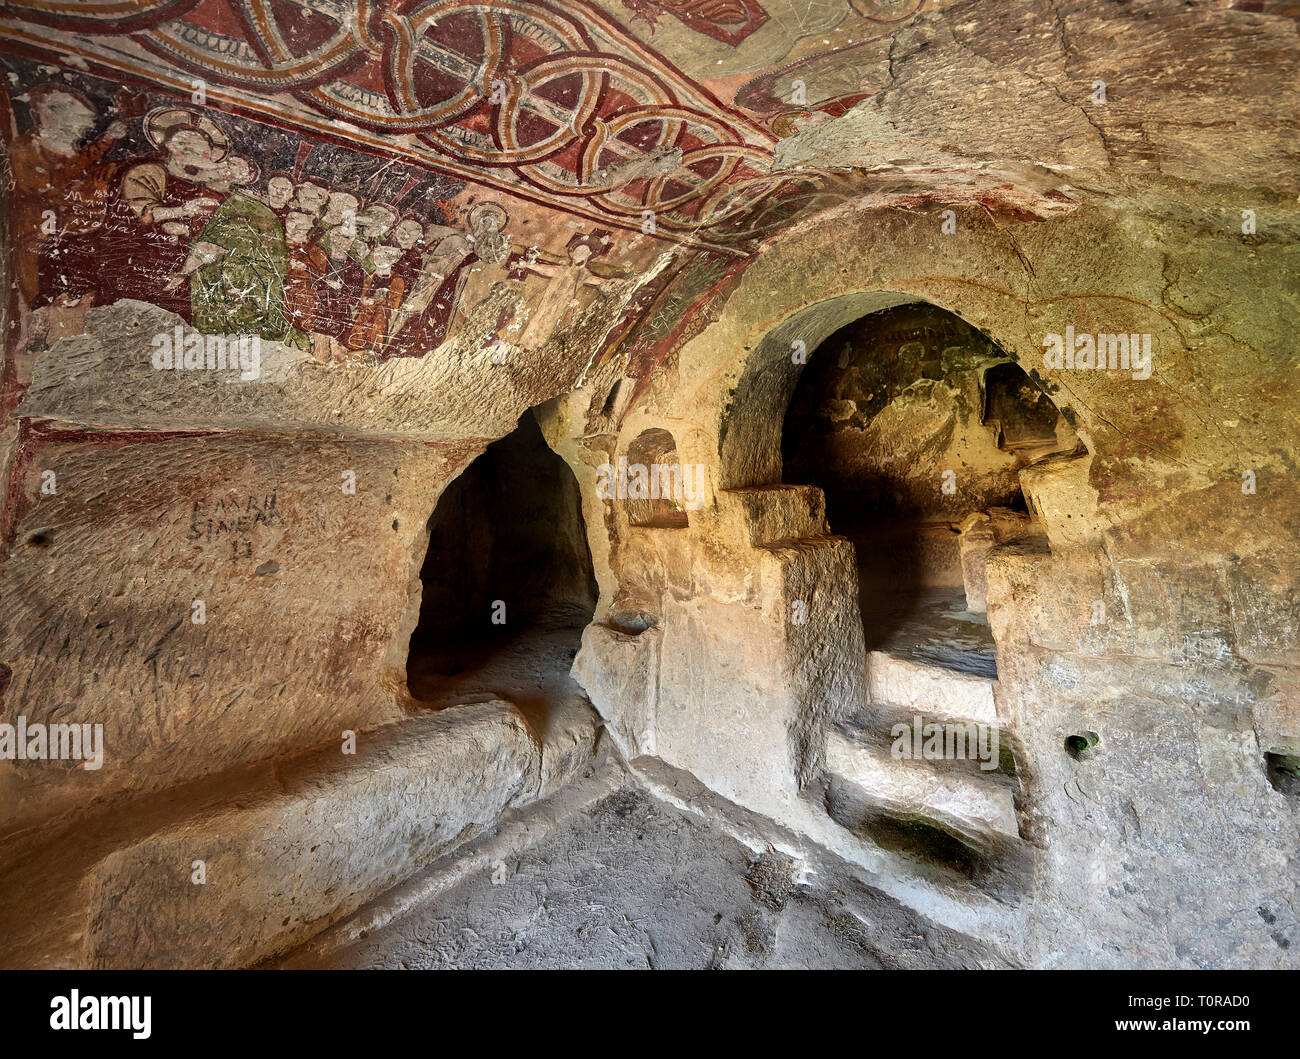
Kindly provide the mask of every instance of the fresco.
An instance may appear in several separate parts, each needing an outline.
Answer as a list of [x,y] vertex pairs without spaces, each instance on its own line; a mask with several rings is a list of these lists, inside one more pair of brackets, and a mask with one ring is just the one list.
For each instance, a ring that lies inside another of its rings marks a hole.
[[[465,0],[12,0],[0,25],[12,196],[18,361],[79,329],[87,309],[133,299],[166,309],[207,335],[255,335],[296,348],[318,364],[354,367],[429,353],[469,330],[486,344],[536,352],[583,317],[609,281],[635,276],[669,251],[678,260],[628,305],[632,314],[652,304],[693,315],[714,282],[794,217],[853,198],[857,174],[811,168],[772,172],[777,140],[841,112],[879,87],[891,33],[941,0],[495,0],[490,4]],[[673,330],[649,323],[618,344],[642,367],[658,362]],[[703,255],[704,263],[683,273],[685,254]],[[790,101],[795,77],[808,95]],[[673,295],[674,275],[693,277]]]
[[757,0],[623,0],[625,7],[653,29],[664,14],[673,16],[694,30],[729,44],[739,44],[767,21],[769,16]]
[[17,297],[28,346],[73,333],[87,308],[133,298],[168,310],[199,331],[210,334],[253,334],[301,348],[317,361],[353,365],[427,353],[504,285],[528,306],[520,319],[502,322],[494,339],[536,351],[589,304],[604,279],[629,274],[628,266],[605,261],[617,243],[608,229],[579,230],[524,203],[518,215],[457,178],[343,150],[206,108],[178,105],[159,95],[125,92],[97,79],[38,70],[33,64],[8,58],[7,71]]
[[[598,8],[584,4],[555,5],[534,0],[339,3],[334,0],[113,0],[18,0],[7,6],[9,47],[34,54],[75,56],[85,68],[184,90],[201,81],[211,106],[293,126],[303,133],[385,151],[603,224],[640,232],[650,210],[656,227],[709,246],[709,229],[724,225],[754,197],[779,189],[783,181],[768,174],[773,135],[644,47]],[[757,25],[761,9],[756,3],[676,2],[652,5],[655,10],[725,34]],[[732,6],[743,12],[741,23],[733,22]]]

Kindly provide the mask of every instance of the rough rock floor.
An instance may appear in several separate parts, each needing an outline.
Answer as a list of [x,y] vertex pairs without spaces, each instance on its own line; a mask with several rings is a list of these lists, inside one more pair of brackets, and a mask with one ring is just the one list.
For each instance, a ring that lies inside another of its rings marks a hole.
[[990,966],[1001,963],[970,939],[925,922],[884,895],[848,878],[799,880],[795,861],[772,851],[758,855],[716,828],[682,813],[626,782],[582,810],[560,821],[539,842],[471,874],[434,896],[411,904],[385,924],[340,947],[311,943],[277,963],[284,968],[434,969],[439,968],[678,968],[940,968]]
[[530,716],[541,713],[565,696],[584,694],[569,674],[573,660],[581,644],[582,631],[592,614],[569,608],[555,608],[534,618],[513,634],[488,637],[449,638],[431,643],[414,643],[407,669],[411,695],[430,708],[440,708],[501,697],[515,704]]

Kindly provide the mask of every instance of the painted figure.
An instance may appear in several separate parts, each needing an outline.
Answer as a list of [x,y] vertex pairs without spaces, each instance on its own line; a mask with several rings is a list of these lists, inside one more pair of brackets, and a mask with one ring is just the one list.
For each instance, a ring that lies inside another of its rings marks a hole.
[[283,282],[287,266],[285,238],[281,222],[267,205],[229,184],[250,184],[256,176],[252,164],[238,157],[227,168],[227,182],[210,186],[227,193],[195,240],[180,273],[172,282],[189,277],[193,326],[206,333],[233,334],[257,334],[269,338],[280,338],[287,326],[282,308]]
[[233,183],[233,176],[247,175],[247,170],[230,161],[228,136],[212,119],[186,108],[166,108],[152,112],[145,118],[145,134],[164,156],[162,161],[140,163],[130,168],[122,179],[118,212],[127,215],[114,226],[114,259],[119,265],[110,278],[112,299],[131,298],[154,303],[191,321],[192,307],[184,270],[193,244]]
[[608,247],[608,243],[595,236],[582,235],[572,238],[566,247],[567,261],[558,265],[540,260],[523,260],[518,267],[546,278],[547,283],[540,298],[530,311],[527,325],[517,344],[524,350],[540,350],[556,331],[569,325],[580,313],[583,307],[579,294],[585,286],[599,287],[604,278],[622,273],[604,268],[599,273],[589,264],[594,253],[603,253]]
[[489,296],[496,284],[508,279],[508,264],[512,252],[522,252],[522,248],[513,246],[505,230],[509,215],[504,208],[493,202],[485,202],[477,205],[470,212],[468,218],[470,228],[468,242],[474,256],[456,291],[447,325],[448,332],[462,321],[464,317]]
[[295,190],[292,180],[283,174],[278,174],[270,177],[267,182],[264,198],[266,203],[273,211],[282,216],[292,208],[292,204],[295,194]]
[[337,224],[318,238],[319,245],[326,255],[328,267],[320,293],[320,309],[316,320],[318,339],[313,342],[313,354],[317,359],[346,360],[345,343],[352,329],[353,315],[366,281],[366,274],[351,254],[357,239],[354,215],[349,222]]
[[322,292],[330,267],[329,259],[319,245],[309,239],[315,223],[314,218],[306,212],[295,211],[288,214],[285,223],[285,232],[288,249],[288,262],[284,285],[284,314],[289,327],[285,341],[300,348],[312,350],[312,336],[318,334],[322,300]]
[[348,350],[369,352],[372,356],[378,356],[387,340],[391,314],[400,306],[404,292],[404,281],[393,273],[392,269],[404,252],[398,247],[381,244],[372,251],[374,270],[366,279],[352,325],[344,344]]
[[512,248],[503,230],[509,216],[499,204],[479,203],[468,214],[469,231],[438,225],[429,227],[424,239],[430,248],[425,255],[413,291],[393,321],[390,355],[419,355],[441,343],[450,332],[454,322],[461,317],[469,298],[477,297],[478,290],[490,291],[490,285],[506,277],[504,269]]
[[28,96],[33,129],[15,140],[9,153],[14,181],[13,233],[19,249],[15,257],[18,288],[27,309],[58,301],[60,307],[89,299],[98,284],[100,268],[96,240],[86,238],[102,229],[110,196],[111,167],[101,161],[126,130],[123,123],[115,120],[101,137],[86,143],[96,119],[95,107],[80,91],[57,83],[34,86]]
[[310,181],[306,181],[297,185],[294,191],[293,208],[310,216],[314,219],[319,218],[326,206],[329,195],[328,190],[320,185]]

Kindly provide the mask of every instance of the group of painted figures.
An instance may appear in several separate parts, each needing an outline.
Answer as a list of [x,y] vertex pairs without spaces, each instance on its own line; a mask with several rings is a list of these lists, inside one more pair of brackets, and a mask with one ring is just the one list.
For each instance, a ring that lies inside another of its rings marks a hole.
[[27,309],[81,307],[133,298],[173,311],[203,333],[255,334],[304,348],[317,360],[358,364],[432,350],[504,281],[519,292],[530,275],[544,281],[539,292],[529,290],[522,315],[511,310],[487,329],[491,338],[528,350],[540,349],[555,330],[567,325],[584,303],[580,292],[621,271],[591,261],[611,246],[606,233],[580,234],[569,240],[564,257],[515,245],[506,232],[508,213],[488,200],[460,211],[464,219],[439,202],[435,224],[310,180],[274,173],[262,183],[254,162],[232,151],[228,134],[203,112],[185,107],[156,108],[144,117],[144,131],[157,157],[120,164],[103,161],[127,130],[120,120],[90,140],[97,112],[84,94],[64,84],[36,86],[28,95],[32,128],[13,143],[18,286]]

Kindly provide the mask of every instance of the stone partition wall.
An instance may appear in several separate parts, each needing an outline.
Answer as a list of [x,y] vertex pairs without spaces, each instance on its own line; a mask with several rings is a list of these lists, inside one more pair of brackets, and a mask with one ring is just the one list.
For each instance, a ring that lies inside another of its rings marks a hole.
[[[990,616],[999,644],[999,708],[1023,742],[1030,771],[1025,827],[1041,846],[1024,950],[1035,963],[1126,967],[1183,965],[1294,966],[1288,938],[1297,925],[1292,870],[1300,851],[1295,802],[1269,783],[1264,752],[1296,747],[1295,555],[1249,545],[1231,530],[1234,496],[1220,489],[1194,505],[1226,534],[1226,545],[1249,548],[1192,564],[1123,532],[1108,535],[1101,547],[1043,553],[1013,545],[995,550],[989,566]],[[1187,525],[1163,512],[1141,522],[1142,533]],[[1071,738],[1094,735],[1096,746],[1071,754]],[[1255,524],[1256,546],[1272,526]],[[1258,512],[1266,525],[1277,510]]]
[[4,438],[9,480],[2,535],[9,554],[0,569],[0,590],[9,604],[0,622],[0,660],[7,668],[4,717],[39,723],[103,723],[105,765],[90,771],[71,763],[0,761],[0,794],[11,808],[5,826],[17,829],[116,795],[154,790],[308,748],[405,717],[413,705],[405,684],[408,642],[418,619],[429,518],[442,491],[491,441],[512,431],[522,413],[570,387],[635,286],[579,322],[570,344],[547,360],[494,365],[488,348],[329,370],[289,345],[263,339],[258,378],[243,381],[236,371],[159,372],[151,366],[154,335],[174,333],[179,316],[133,299],[86,311],[83,330],[53,342],[22,369],[12,394],[16,415]]
[[[1114,202],[1041,224],[1000,230],[978,211],[961,211],[956,235],[941,236],[937,214],[875,214],[847,208],[777,239],[727,294],[711,325],[676,349],[615,435],[592,430],[608,378],[565,399],[556,430],[583,486],[603,597],[574,671],[631,753],[654,753],[729,796],[870,862],[872,854],[825,830],[801,792],[819,772],[818,738],[864,695],[852,548],[828,534],[819,490],[781,486],[780,425],[801,367],[790,351],[815,346],[847,321],[891,305],[922,299],[952,311],[997,342],[1053,398],[1087,452],[1051,459],[1020,472],[1027,500],[1047,540],[995,547],[989,558],[988,609],[998,647],[998,717],[1020,752],[1019,832],[1034,850],[1033,893],[1011,913],[983,920],[983,929],[1031,962],[1051,964],[1065,951],[1096,965],[1190,961],[1287,962],[1268,922],[1294,916],[1286,899],[1295,850],[1295,805],[1269,784],[1264,753],[1300,737],[1295,694],[1296,639],[1293,390],[1285,386],[1290,336],[1277,316],[1243,324],[1249,306],[1217,292],[1250,287],[1265,304],[1284,298],[1291,248],[1279,241],[1244,245],[1230,223],[1232,202],[1187,204],[1172,194],[1164,200]],[[592,466],[652,425],[673,432],[682,461],[700,461],[713,488],[686,532],[630,528],[618,502],[591,498]],[[1044,336],[1064,330],[1153,334],[1154,357],[1149,379],[1118,372],[1049,370]],[[1065,745],[1078,732],[1100,734],[1100,744],[1076,760]],[[1204,897],[1185,901],[1172,880],[1196,874]],[[622,615],[645,612],[646,631],[618,626]],[[792,621],[794,602],[808,602],[809,627]]]
[[[125,790],[154,789],[327,741],[403,716],[407,643],[417,618],[428,515],[439,493],[473,453],[473,446],[276,438],[239,433],[128,434],[29,428],[22,438],[16,475],[25,503],[18,509],[0,591],[7,602],[0,653],[13,673],[5,695],[30,723],[103,723],[104,766],[90,772],[68,762],[4,762],[0,792],[18,823]],[[40,492],[50,473],[57,488],[51,496]]]

